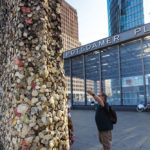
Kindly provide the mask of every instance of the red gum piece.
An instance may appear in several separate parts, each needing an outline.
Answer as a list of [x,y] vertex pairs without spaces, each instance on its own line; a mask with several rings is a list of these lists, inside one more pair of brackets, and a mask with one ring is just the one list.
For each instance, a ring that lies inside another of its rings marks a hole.
[[19,117],[21,117],[21,114],[17,112],[17,108],[15,108],[14,111],[15,115]]
[[27,18],[25,19],[26,23],[30,24],[34,23],[32,21],[32,19],[29,19]]
[[26,141],[24,139],[22,142],[23,147],[24,146],[26,145]]
[[31,11],[31,9],[30,8],[22,7],[21,9],[23,13],[30,13]]
[[23,150],[30,150],[28,146],[23,146]]
[[18,65],[20,61],[17,59],[16,58],[15,64],[17,64]]
[[19,84],[18,83],[17,88],[22,88],[23,86],[23,84]]
[[21,115],[20,113],[19,113],[15,116],[18,116],[20,119]]
[[18,65],[19,67],[23,67],[24,65],[24,63],[20,61]]
[[31,84],[32,89],[33,87],[34,89],[36,85],[33,81]]
[[28,109],[27,112],[30,112],[32,110]]
[[17,59],[16,58],[15,64],[19,66],[20,67],[24,66],[24,63]]
[[17,111],[17,108],[15,108],[14,110],[15,116],[18,112]]

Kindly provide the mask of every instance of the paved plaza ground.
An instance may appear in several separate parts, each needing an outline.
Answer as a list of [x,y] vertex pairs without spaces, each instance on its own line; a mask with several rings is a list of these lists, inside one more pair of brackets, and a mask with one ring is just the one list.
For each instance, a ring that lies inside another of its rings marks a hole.
[[[150,150],[150,112],[143,112],[141,113],[137,112],[121,111],[117,111],[118,119],[118,123],[114,126],[113,135],[113,139],[112,150]],[[95,111],[93,110],[72,110],[72,118],[74,125],[76,139],[71,149],[72,150],[102,150],[102,146],[99,144],[96,125],[95,124]]]

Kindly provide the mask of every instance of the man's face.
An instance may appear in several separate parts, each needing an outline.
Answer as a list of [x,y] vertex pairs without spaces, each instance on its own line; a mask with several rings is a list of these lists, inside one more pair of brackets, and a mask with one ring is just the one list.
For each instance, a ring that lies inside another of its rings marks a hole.
[[98,96],[102,99],[101,100],[105,101],[105,97],[101,92]]

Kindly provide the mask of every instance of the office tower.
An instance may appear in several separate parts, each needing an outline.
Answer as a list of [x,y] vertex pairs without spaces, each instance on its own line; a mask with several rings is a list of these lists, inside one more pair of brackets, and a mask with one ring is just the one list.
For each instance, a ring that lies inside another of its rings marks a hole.
[[109,36],[117,34],[133,28],[136,27],[140,26],[144,24],[144,13],[143,4],[143,0],[107,0],[107,4],[108,18],[108,22]]
[[64,0],[62,0],[62,4],[61,17],[61,23],[62,33],[63,47],[63,51],[65,51],[81,46],[81,43],[79,42],[78,31],[78,20],[77,11],[69,4]]

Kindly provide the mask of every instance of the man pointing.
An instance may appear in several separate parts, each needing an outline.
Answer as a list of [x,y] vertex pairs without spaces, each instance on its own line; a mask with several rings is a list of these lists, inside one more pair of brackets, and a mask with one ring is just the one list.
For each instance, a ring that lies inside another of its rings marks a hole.
[[96,123],[99,133],[99,140],[100,142],[103,146],[103,150],[111,150],[112,140],[112,134],[113,124],[110,119],[108,115],[109,111],[109,104],[107,102],[107,95],[105,93],[101,92],[98,96],[94,94],[95,93],[91,90],[88,90],[87,93],[91,95],[98,103],[99,104],[96,111],[95,118]]

